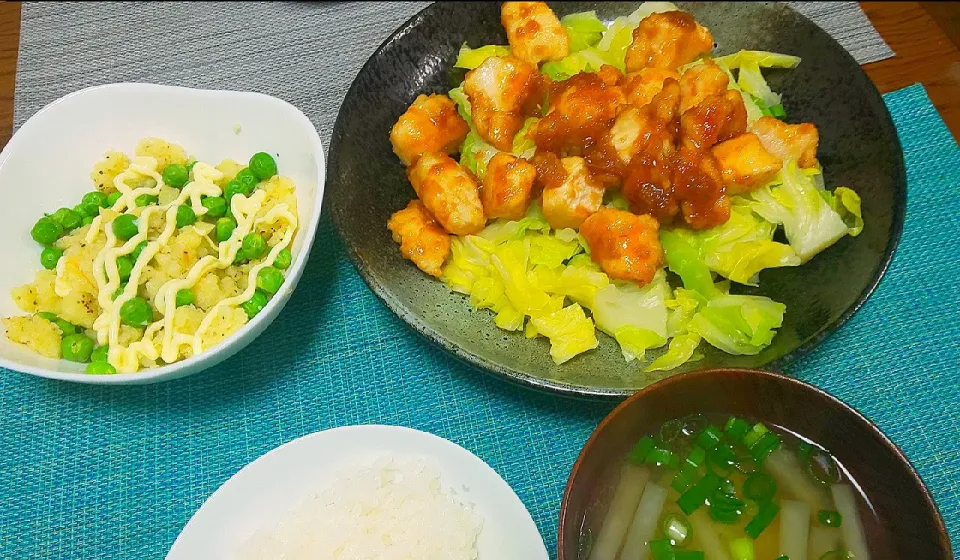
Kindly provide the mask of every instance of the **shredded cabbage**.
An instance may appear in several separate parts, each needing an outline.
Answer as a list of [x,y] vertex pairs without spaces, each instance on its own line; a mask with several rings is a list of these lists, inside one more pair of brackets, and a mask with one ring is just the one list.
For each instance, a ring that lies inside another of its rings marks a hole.
[[857,216],[859,198],[850,190],[841,191],[841,204],[854,222],[853,227],[848,227],[840,213],[834,209],[818,182],[821,178],[818,170],[801,170],[793,160],[785,163],[775,180],[770,185],[749,194],[749,207],[760,216],[770,222],[783,225],[785,234],[791,246],[800,258],[801,262],[805,262],[847,234],[859,233],[863,219]]
[[472,107],[462,85],[449,91],[448,95],[456,104],[459,114],[467,122],[471,129],[475,129],[472,118]]
[[453,67],[471,70],[476,68],[482,64],[487,58],[507,56],[511,54],[511,50],[508,46],[492,45],[487,45],[474,49],[469,48],[465,42],[461,47],[456,61]]
[[739,68],[737,83],[742,92],[746,92],[760,101],[764,107],[770,107],[781,104],[781,96],[772,91],[766,81],[755,62],[744,62]]
[[550,342],[550,353],[554,362],[559,365],[564,363],[579,354],[597,347],[598,343],[595,333],[593,321],[586,316],[581,306],[575,303],[550,314],[532,319],[531,322],[539,334],[547,337]]
[[825,190],[821,190],[821,194],[830,205],[841,217],[848,228],[849,235],[855,237],[861,233],[864,226],[864,222],[862,217],[861,200],[858,194],[854,191],[846,187],[837,187],[832,194]]

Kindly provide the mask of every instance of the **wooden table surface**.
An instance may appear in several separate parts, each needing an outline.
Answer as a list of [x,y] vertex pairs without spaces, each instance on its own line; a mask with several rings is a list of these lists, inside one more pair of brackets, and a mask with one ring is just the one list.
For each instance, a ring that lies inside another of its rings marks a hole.
[[[925,86],[931,99],[955,137],[960,140],[960,3],[878,2],[861,2],[865,13],[896,54],[895,58],[864,65],[864,69],[882,94],[920,82]],[[0,146],[4,146],[11,136],[13,117],[13,102],[20,27],[21,2],[1,2],[0,7]]]

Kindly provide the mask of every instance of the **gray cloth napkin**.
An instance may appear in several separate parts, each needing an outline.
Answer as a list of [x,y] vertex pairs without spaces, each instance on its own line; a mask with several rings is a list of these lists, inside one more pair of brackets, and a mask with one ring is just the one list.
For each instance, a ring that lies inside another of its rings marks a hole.
[[[150,82],[200,88],[257,91],[281,98],[300,108],[317,126],[326,147],[343,97],[361,66],[391,32],[429,2],[396,3],[390,2],[323,3],[309,2],[230,3],[224,2],[61,3],[27,2],[23,6],[15,100],[15,128],[48,103],[68,93],[94,85],[118,82]],[[863,64],[893,55],[855,2],[790,3],[828,31]]]

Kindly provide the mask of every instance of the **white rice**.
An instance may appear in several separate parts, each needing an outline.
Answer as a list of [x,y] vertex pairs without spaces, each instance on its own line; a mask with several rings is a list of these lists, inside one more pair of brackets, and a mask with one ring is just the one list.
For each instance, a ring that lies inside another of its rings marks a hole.
[[477,560],[476,542],[482,526],[482,518],[441,488],[439,473],[420,461],[383,458],[372,463],[354,466],[324,490],[311,496],[274,527],[259,531],[243,544],[239,558],[247,560],[306,560]]

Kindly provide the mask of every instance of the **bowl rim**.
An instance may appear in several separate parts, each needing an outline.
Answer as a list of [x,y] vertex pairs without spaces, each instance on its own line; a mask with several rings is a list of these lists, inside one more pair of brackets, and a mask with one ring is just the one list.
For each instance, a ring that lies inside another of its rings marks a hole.
[[888,438],[879,427],[853,407],[819,387],[782,373],[756,369],[726,368],[715,368],[688,372],[666,378],[640,390],[622,402],[602,419],[583,446],[572,468],[565,486],[559,514],[556,551],[558,560],[578,560],[564,557],[562,537],[568,524],[580,522],[569,515],[569,501],[575,480],[585,459],[600,437],[600,433],[625,410],[641,399],[652,398],[655,393],[673,384],[683,383],[692,378],[734,375],[752,376],[793,386],[832,403],[845,413],[851,422],[860,424],[904,466],[908,476],[922,491],[924,505],[944,548],[943,560],[953,559],[951,544],[942,515],[932,495],[913,464],[899,447]]
[[[538,377],[522,371],[494,363],[447,340],[442,333],[428,326],[400,303],[390,290],[373,277],[356,248],[346,240],[345,229],[341,222],[342,218],[334,208],[332,212],[332,221],[352,264],[364,282],[384,305],[409,328],[462,363],[485,374],[539,392],[580,399],[601,400],[616,400],[628,397],[639,389],[602,388],[567,383],[557,380]],[[879,91],[850,53],[824,30],[824,35],[856,66],[862,77],[872,84],[883,110],[882,126],[890,130],[897,147],[894,164],[898,170],[894,183],[895,190],[890,235],[882,254],[880,262],[861,293],[847,309],[813,336],[786,354],[761,366],[767,368],[779,370],[807,354],[838,330],[860,310],[880,284],[891,264],[902,235],[906,212],[907,185],[906,168],[902,146],[890,113]],[[328,175],[331,179],[331,194],[338,189],[340,169],[339,160],[341,139],[345,136],[344,108],[348,100],[356,96],[360,78],[385,51],[436,10],[444,9],[440,1],[423,8],[394,30],[367,59],[354,78],[340,106],[331,137]],[[787,4],[779,3],[776,8],[790,12],[816,26],[820,26]],[[679,372],[670,376],[681,375],[690,372]]]
[[0,154],[1,168],[20,146],[17,141],[18,133],[56,107],[77,97],[114,91],[126,92],[163,91],[202,97],[215,97],[222,96],[255,98],[293,111],[294,119],[310,132],[310,149],[316,158],[317,191],[314,197],[313,214],[309,224],[299,223],[297,228],[305,228],[304,243],[288,269],[287,277],[294,288],[282,291],[279,296],[272,298],[260,313],[221,343],[198,354],[173,363],[128,374],[96,375],[84,373],[60,372],[30,365],[21,364],[0,356],[0,367],[28,375],[54,380],[87,384],[110,385],[144,384],[174,379],[186,375],[182,371],[207,362],[211,363],[195,372],[205,371],[247,346],[259,333],[240,345],[240,341],[246,338],[250,332],[265,329],[267,318],[279,313],[290,297],[303,272],[313,246],[320,218],[326,183],[326,158],[319,134],[310,119],[296,106],[282,99],[261,92],[208,89],[140,82],[118,82],[87,87],[67,94],[49,103],[28,118],[15,132]]

